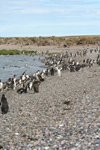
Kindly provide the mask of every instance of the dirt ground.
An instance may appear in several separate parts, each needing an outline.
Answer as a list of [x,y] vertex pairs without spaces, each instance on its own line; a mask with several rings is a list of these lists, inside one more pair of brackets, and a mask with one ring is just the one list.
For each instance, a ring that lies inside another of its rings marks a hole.
[[30,50],[31,52],[31,50],[39,52],[47,52],[48,51],[52,53],[55,52],[64,52],[68,50],[70,50],[72,52],[78,50],[86,49],[87,48],[91,49],[92,48],[96,48],[99,46],[97,45],[86,45],[82,46],[84,45],[76,46],[67,47],[63,48],[65,47],[53,46],[41,46],[27,45],[28,46],[17,45],[3,44],[4,45],[0,45],[0,50],[4,49],[9,50],[15,49],[18,50]]

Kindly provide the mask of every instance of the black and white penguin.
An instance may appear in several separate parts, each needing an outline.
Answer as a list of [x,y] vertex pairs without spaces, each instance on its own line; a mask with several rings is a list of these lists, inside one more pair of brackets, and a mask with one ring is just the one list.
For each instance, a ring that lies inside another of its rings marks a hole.
[[27,93],[27,85],[25,88],[21,88],[17,90],[17,92],[18,94]]
[[10,88],[12,87],[12,79],[10,77],[7,82],[7,87]]
[[54,68],[52,68],[51,67],[50,72],[53,77],[55,70],[54,72]]
[[47,67],[47,70],[45,72],[46,76],[48,76],[50,72],[50,71]]
[[45,70],[42,70],[42,71],[39,76],[39,79],[41,82],[45,80]]
[[55,70],[56,68],[58,76],[62,76],[61,75],[62,66],[61,68],[56,67]]
[[0,78],[0,91],[4,90],[3,89],[3,83]]
[[75,66],[71,65],[70,66],[70,72],[75,72]]
[[8,112],[9,108],[7,100],[4,94],[2,94],[1,101],[1,110],[2,114],[6,114]]
[[27,84],[27,88],[30,90],[32,90],[33,86],[33,82],[36,80],[32,78],[31,79]]
[[75,67],[75,71],[79,71],[80,69],[81,68],[79,63],[77,62]]
[[15,91],[16,85],[16,75],[14,75],[12,79],[12,89],[14,89]]

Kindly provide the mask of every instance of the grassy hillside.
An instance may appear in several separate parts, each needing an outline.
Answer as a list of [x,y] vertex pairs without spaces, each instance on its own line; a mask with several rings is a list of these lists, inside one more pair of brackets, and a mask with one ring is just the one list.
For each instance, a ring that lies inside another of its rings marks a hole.
[[3,44],[9,44],[16,45],[18,44],[23,45],[33,45],[42,46],[57,45],[66,47],[69,46],[77,45],[92,44],[100,44],[100,36],[98,35],[96,36],[71,36],[57,37],[53,36],[49,37],[12,37],[2,38],[1,36],[0,41],[0,45]]

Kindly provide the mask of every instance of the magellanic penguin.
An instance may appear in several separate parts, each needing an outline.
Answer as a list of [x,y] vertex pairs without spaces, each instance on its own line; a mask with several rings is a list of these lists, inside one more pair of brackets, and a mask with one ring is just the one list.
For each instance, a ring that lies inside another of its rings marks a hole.
[[3,95],[2,93],[1,102],[1,110],[2,114],[6,114],[8,112],[9,108],[7,100],[4,93]]

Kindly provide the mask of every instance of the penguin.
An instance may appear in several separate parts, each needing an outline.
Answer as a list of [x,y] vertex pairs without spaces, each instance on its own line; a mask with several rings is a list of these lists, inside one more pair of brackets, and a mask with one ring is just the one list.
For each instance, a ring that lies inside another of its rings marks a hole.
[[35,93],[39,93],[39,89],[40,81],[34,81],[33,84],[33,88]]
[[28,90],[32,90],[33,86],[34,79],[32,79],[28,82],[27,87],[30,89]]
[[39,76],[39,79],[41,82],[45,80],[45,72],[43,70]]
[[62,66],[61,68],[56,67],[55,69],[57,70],[58,76],[62,76],[61,75]]
[[47,70],[45,72],[46,76],[48,76],[50,71],[47,67]]
[[81,65],[76,65],[75,68],[76,71],[79,71],[81,67],[79,66]]
[[0,78],[0,91],[4,90],[3,89],[3,83]]
[[54,68],[51,68],[50,71],[52,77],[54,74]]
[[15,91],[16,85],[16,75],[14,75],[12,79],[12,89],[14,89]]
[[70,72],[75,72],[75,67],[72,65],[70,65]]
[[21,88],[17,90],[17,92],[18,94],[27,93],[27,85],[25,88]]
[[1,104],[1,110],[2,114],[7,114],[7,113],[9,109],[8,103],[6,98],[4,93],[3,95],[2,93]]

